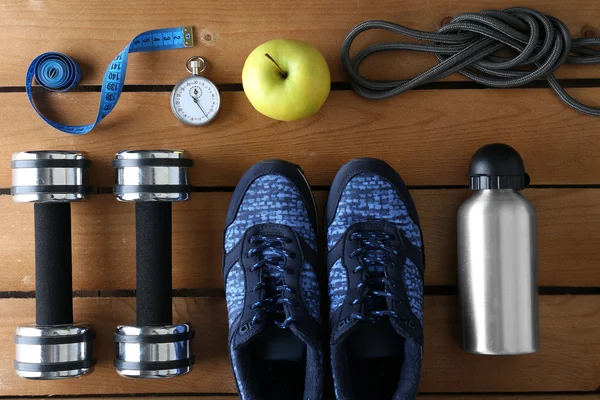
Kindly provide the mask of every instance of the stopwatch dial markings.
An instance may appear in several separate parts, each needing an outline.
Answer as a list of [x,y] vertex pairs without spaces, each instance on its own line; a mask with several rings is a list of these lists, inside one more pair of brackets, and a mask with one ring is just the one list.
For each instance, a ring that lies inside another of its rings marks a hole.
[[201,124],[212,119],[218,110],[218,93],[216,88],[213,84],[202,79],[191,79],[181,83],[175,90],[173,98],[173,108],[177,115],[185,122],[193,124]]

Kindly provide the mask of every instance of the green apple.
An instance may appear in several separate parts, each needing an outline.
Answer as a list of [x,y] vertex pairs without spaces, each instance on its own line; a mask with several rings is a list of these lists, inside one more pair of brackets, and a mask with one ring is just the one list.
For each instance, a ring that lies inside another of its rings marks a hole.
[[253,50],[246,60],[242,72],[242,80],[244,91],[250,102],[257,111],[271,118],[283,121],[293,121],[308,117],[316,113],[322,106],[329,94],[331,81],[329,69],[326,61],[322,54],[313,46],[303,41],[286,39],[277,39],[264,43]]

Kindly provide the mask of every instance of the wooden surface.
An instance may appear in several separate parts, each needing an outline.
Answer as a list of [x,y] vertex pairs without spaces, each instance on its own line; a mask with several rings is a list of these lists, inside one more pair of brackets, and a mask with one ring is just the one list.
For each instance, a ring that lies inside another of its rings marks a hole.
[[[85,83],[100,84],[106,65],[138,34],[146,30],[187,25],[195,25],[197,48],[173,52],[135,54],[130,57],[127,80],[128,84],[173,84],[185,74],[184,63],[191,56],[199,53],[210,61],[211,65],[206,75],[218,83],[238,83],[245,58],[257,45],[274,38],[296,38],[313,43],[324,55],[329,63],[334,81],[346,80],[339,59],[339,49],[344,36],[355,25],[367,19],[386,19],[415,29],[438,30],[443,19],[465,12],[520,6],[533,7],[559,18],[567,24],[574,37],[580,37],[585,30],[596,31],[600,20],[600,2],[587,0],[461,0],[402,0],[354,1],[350,3],[346,0],[253,1],[249,4],[242,0],[205,0],[201,2],[178,2],[137,0],[128,1],[126,8],[122,1],[114,0],[92,2],[87,0],[47,1],[4,1],[0,6],[3,22],[0,26],[0,36],[11,39],[0,42],[0,54],[9,55],[0,72],[0,84],[15,86],[21,85],[26,68],[34,57],[48,50],[65,52],[79,60],[84,67]],[[365,72],[377,78],[404,78],[412,76],[433,65],[435,58],[429,55],[399,53],[375,58],[365,67]],[[593,67],[560,69],[558,77],[600,77],[600,69]],[[357,47],[383,40],[401,40],[396,37],[377,32],[370,32],[356,42]]]
[[[600,287],[600,275],[597,271],[600,263],[600,253],[596,245],[600,234],[600,189],[529,189],[524,192],[533,202],[539,213],[540,267],[539,283],[543,286]],[[95,195],[89,201],[72,205],[73,237],[74,289],[80,291],[135,289],[135,214],[133,205],[117,202],[112,194]],[[220,273],[222,241],[225,217],[231,193],[194,193],[190,201],[173,205],[173,284],[176,289],[197,288],[208,289],[223,288],[223,279]],[[421,190],[413,190],[413,196],[420,214],[427,253],[426,283],[430,286],[456,286],[456,244],[455,215],[460,203],[470,195],[467,189]],[[0,283],[0,290],[34,291],[35,287],[34,276],[34,255],[33,206],[24,204],[16,204],[7,196],[0,196],[0,208],[5,210],[0,221],[7,230],[17,233],[5,239],[4,256],[15,262],[15,266],[6,270]],[[323,211],[327,193],[319,190],[315,194],[319,209]]]
[[[216,123],[200,128],[184,126],[172,115],[169,105],[169,93],[124,93],[115,110],[91,133],[82,137],[74,137],[52,129],[34,115],[23,93],[5,94],[0,113],[0,144],[0,161],[6,166],[13,151],[55,148],[86,150],[95,164],[93,185],[109,188],[113,183],[112,159],[118,150],[130,148],[185,148],[195,161],[195,167],[190,173],[192,183],[199,186],[234,186],[245,171],[259,159],[282,158],[301,165],[312,185],[329,185],[340,166],[354,157],[370,156],[383,158],[399,171],[409,185],[467,185],[466,170],[472,153],[484,143],[502,141],[517,148],[525,160],[534,184],[600,184],[600,157],[596,154],[600,143],[600,119],[575,112],[559,101],[549,89],[504,90],[417,90],[386,101],[368,101],[349,91],[334,91],[320,112],[311,118],[291,123],[278,122],[256,113],[242,92],[223,92],[222,107]],[[100,93],[70,93],[41,97],[40,103],[62,122],[83,124],[94,120]],[[570,89],[581,100],[600,105],[600,91],[596,89]],[[10,187],[11,171],[6,168],[0,170],[0,187]]]
[[[487,357],[467,354],[460,349],[457,325],[456,298],[452,296],[427,296],[424,309],[426,338],[421,390],[425,392],[490,392],[593,391],[598,387],[596,366],[600,363],[600,353],[593,350],[600,347],[600,337],[597,330],[600,313],[600,296],[584,296],[553,295],[541,297],[540,305],[541,337],[541,351],[533,355],[510,357]],[[174,321],[191,322],[197,331],[194,346],[197,360],[192,373],[176,379],[147,382],[143,380],[125,379],[118,376],[112,365],[114,346],[111,330],[119,323],[134,324],[135,304],[134,298],[80,298],[75,301],[75,317],[81,321],[88,321],[99,327],[96,341],[98,364],[94,373],[81,379],[56,382],[31,382],[17,378],[12,370],[11,362],[13,355],[12,346],[0,346],[0,380],[3,384],[3,395],[22,395],[108,393],[116,394],[169,392],[174,393],[233,393],[235,389],[232,379],[227,351],[227,322],[225,301],[221,298],[176,298],[173,309]],[[11,343],[15,325],[29,322],[34,310],[34,299],[1,299],[0,306],[4,313],[0,325],[0,343]]]
[[[592,394],[573,394],[569,395],[559,394],[548,395],[524,394],[513,395],[509,394],[496,395],[482,394],[464,394],[460,395],[452,394],[438,394],[434,395],[422,394],[418,396],[418,400],[437,400],[441,399],[452,400],[472,400],[476,399],[485,400],[516,400],[524,398],[528,400],[595,400],[600,399],[600,395]],[[238,397],[234,395],[229,395],[209,396],[198,395],[194,396],[177,396],[177,400],[232,400]],[[156,400],[158,396],[137,396],[135,400]],[[112,400],[119,400],[124,397],[103,397],[103,399]],[[96,399],[95,397],[76,397],[80,400],[91,400]],[[63,400],[73,398],[71,397],[54,397],[54,399],[59,399]],[[18,399],[18,397],[6,397],[9,399]],[[34,399],[40,399],[43,397],[30,397]],[[325,400],[331,400],[332,398],[325,397]]]
[[[459,75],[446,78],[458,84],[411,92],[386,101],[365,101],[350,90],[339,60],[339,47],[349,28],[367,19],[385,19],[426,31],[437,29],[444,18],[468,11],[515,6],[533,7],[564,20],[575,37],[600,33],[600,2],[587,0],[380,0],[281,0],[277,1],[207,0],[201,2],[16,0],[0,2],[0,52],[3,66],[0,70],[0,251],[3,261],[0,276],[0,396],[93,396],[199,396],[207,400],[236,398],[226,347],[226,313],[220,264],[224,218],[233,188],[245,170],[260,159],[283,158],[301,165],[314,188],[321,211],[332,179],[341,164],[357,156],[382,157],[400,172],[411,189],[421,218],[427,252],[425,328],[426,346],[420,399],[548,400],[600,399],[600,156],[600,119],[579,114],[563,105],[548,88],[493,90],[472,88]],[[534,186],[523,192],[538,209],[542,349],[538,354],[516,357],[470,356],[460,350],[456,297],[456,209],[468,197],[466,171],[471,154],[483,144],[499,141],[515,146],[522,155]],[[12,181],[9,163],[12,152],[39,149],[85,150],[94,163],[92,174],[95,195],[88,201],[72,205],[75,315],[94,324],[98,334],[98,365],[95,373],[82,379],[57,382],[33,382],[17,379],[12,368],[14,327],[34,320],[33,206],[13,203],[7,193]],[[195,326],[197,363],[192,374],[174,380],[145,382],[119,378],[111,364],[115,349],[111,337],[116,324],[134,322],[135,240],[133,205],[118,203],[109,191],[114,179],[111,161],[118,150],[135,148],[183,148],[195,161],[190,180],[198,189],[189,202],[174,205],[173,255],[174,314],[177,321],[191,321]],[[255,112],[241,91],[240,76],[245,56],[261,42],[281,37],[307,40],[324,52],[336,84],[321,112],[310,118],[292,123],[275,122]],[[191,24],[195,27],[196,48],[130,55],[125,91],[115,110],[93,132],[81,137],[63,134],[47,126],[31,109],[22,88],[26,68],[34,57],[45,51],[63,51],[81,62],[84,76],[80,93],[34,95],[45,114],[64,123],[88,123],[94,120],[99,100],[98,85],[109,61],[140,31]],[[169,111],[169,96],[172,85],[185,76],[184,63],[191,55],[202,55],[211,63],[205,75],[221,86],[222,109],[215,123],[199,129],[181,125]],[[411,77],[434,64],[434,56],[402,52],[377,56],[364,66],[365,74],[380,79]],[[566,66],[556,73],[579,100],[600,106],[600,66]],[[380,40],[401,40],[381,32],[372,32],[359,39],[355,49]]]

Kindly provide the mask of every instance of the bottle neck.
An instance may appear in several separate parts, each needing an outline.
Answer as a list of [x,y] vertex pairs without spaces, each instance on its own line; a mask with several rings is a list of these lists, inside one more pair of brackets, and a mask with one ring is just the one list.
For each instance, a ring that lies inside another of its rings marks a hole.
[[514,189],[482,189],[473,191],[473,196],[489,198],[493,197],[494,198],[503,198],[512,197],[516,196],[521,197],[520,193]]

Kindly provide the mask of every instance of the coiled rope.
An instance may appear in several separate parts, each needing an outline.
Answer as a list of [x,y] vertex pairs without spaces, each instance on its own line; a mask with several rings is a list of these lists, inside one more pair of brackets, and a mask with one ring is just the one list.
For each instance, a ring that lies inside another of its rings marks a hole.
[[[354,27],[342,42],[341,53],[342,63],[351,80],[352,85],[358,94],[369,99],[386,99],[422,85],[437,81],[456,72],[482,85],[497,88],[518,87],[540,79],[545,79],[561,100],[574,109],[585,114],[600,116],[600,109],[586,105],[576,100],[563,89],[553,74],[562,64],[600,64],[600,50],[592,47],[600,45],[600,37],[573,39],[566,25],[558,19],[529,8],[516,7],[503,10],[488,10],[477,13],[465,13],[457,16],[436,32],[427,32],[410,29],[395,23],[376,20],[366,21]],[[410,80],[379,81],[368,79],[359,73],[360,64],[375,52],[404,50],[433,53],[440,63]],[[358,52],[354,57],[350,58],[350,48],[355,38],[361,33],[371,29],[381,29],[430,43],[393,42],[372,45]],[[506,55],[507,48],[512,54]]]

